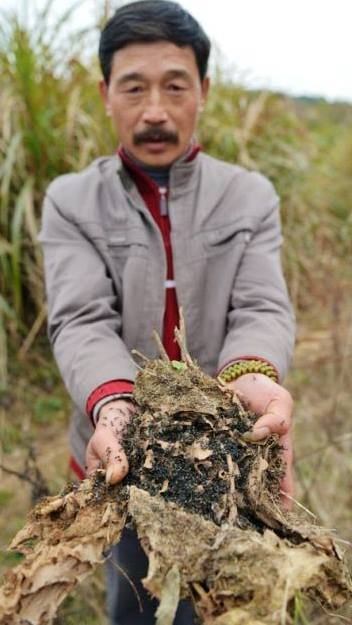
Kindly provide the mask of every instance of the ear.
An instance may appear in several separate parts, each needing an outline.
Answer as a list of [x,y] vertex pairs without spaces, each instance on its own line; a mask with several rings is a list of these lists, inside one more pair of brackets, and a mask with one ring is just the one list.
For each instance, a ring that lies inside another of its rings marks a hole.
[[210,86],[210,80],[209,76],[206,76],[203,80],[201,86],[201,100],[199,108],[199,112],[203,112],[208,96],[208,94]]
[[102,79],[99,83],[99,89],[102,100],[104,104],[107,116],[111,116],[111,107],[109,101],[108,87],[105,81]]

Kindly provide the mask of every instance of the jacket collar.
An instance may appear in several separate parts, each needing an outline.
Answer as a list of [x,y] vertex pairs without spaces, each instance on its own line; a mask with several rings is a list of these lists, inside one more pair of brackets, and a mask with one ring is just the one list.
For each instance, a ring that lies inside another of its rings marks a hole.
[[[177,195],[189,186],[194,172],[197,166],[197,156],[201,149],[201,146],[193,141],[186,153],[181,156],[178,160],[173,163],[170,168],[169,189],[169,194]],[[137,161],[131,158],[122,145],[117,149],[118,165],[118,172],[122,181],[126,180],[126,169],[134,181],[138,184],[139,188],[145,188],[146,191],[154,191],[158,189],[156,183],[147,176],[140,168]]]

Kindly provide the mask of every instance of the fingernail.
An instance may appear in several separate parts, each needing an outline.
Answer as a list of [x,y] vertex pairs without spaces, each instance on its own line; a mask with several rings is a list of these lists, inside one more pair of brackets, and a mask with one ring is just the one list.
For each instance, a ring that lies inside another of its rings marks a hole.
[[110,483],[114,473],[114,467],[111,465],[110,465],[107,467],[105,479],[108,484]]
[[270,435],[271,431],[270,430],[267,426],[263,426],[263,427],[254,428],[251,432],[246,432],[243,436],[244,439],[251,442],[255,442],[260,441],[266,438]]

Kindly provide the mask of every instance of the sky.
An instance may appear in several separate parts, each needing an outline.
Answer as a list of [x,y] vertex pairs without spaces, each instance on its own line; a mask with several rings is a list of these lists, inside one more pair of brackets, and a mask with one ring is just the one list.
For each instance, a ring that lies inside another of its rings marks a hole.
[[[223,65],[235,79],[245,83],[248,87],[276,89],[295,95],[323,96],[330,100],[343,100],[352,102],[352,0],[179,0],[182,5],[196,17],[212,40]],[[112,9],[117,3],[112,0],[78,0],[78,7],[72,19],[72,26],[92,25],[102,6],[107,3]],[[74,0],[52,0],[54,10],[60,14],[64,7],[71,7]],[[29,10],[43,5],[45,0],[21,0],[27,3]],[[19,0],[0,0],[0,7],[18,6]]]

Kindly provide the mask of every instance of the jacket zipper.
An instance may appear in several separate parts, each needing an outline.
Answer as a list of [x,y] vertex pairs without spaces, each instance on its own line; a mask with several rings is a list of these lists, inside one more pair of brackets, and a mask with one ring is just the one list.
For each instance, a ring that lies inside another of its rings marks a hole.
[[159,205],[160,215],[164,217],[168,215],[168,210],[167,191],[167,187],[159,187],[159,194],[160,198]]
[[[160,215],[164,217],[168,215],[168,199],[167,197],[168,191],[167,187],[159,187],[159,192],[160,198],[159,205]],[[165,283],[165,289],[175,289],[176,284],[174,279],[168,279],[166,276]],[[161,224],[162,231],[164,231],[164,224]],[[167,267],[167,273],[168,271],[168,265]],[[171,246],[171,241],[169,243]],[[165,248],[165,243],[164,246]]]

